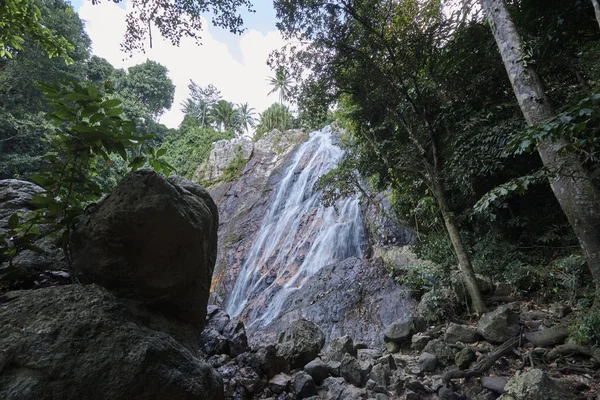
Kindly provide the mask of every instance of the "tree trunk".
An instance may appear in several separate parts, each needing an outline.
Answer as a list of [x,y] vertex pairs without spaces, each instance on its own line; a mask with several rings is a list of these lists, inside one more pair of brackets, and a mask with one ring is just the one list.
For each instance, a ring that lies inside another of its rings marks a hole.
[[[600,194],[593,184],[588,174],[575,153],[559,154],[558,150],[568,144],[563,140],[552,141],[546,140],[538,144],[538,151],[545,166],[555,174],[549,179],[553,191],[570,224],[579,240],[597,288],[597,303],[600,295]],[[523,44],[520,37],[503,0],[480,0],[495,38],[515,94],[528,125],[536,125],[554,115],[538,75],[534,69],[524,66],[521,61],[524,55]],[[595,7],[598,1],[594,0]]]
[[591,0],[595,11],[595,15],[598,23],[600,27],[600,4],[598,0]]
[[480,289],[479,289],[469,255],[466,250],[463,242],[454,216],[450,210],[448,204],[446,193],[442,183],[439,178],[433,178],[434,194],[439,204],[441,213],[454,250],[458,260],[458,266],[464,280],[468,292],[471,298],[473,309],[480,315],[484,314],[486,307]]

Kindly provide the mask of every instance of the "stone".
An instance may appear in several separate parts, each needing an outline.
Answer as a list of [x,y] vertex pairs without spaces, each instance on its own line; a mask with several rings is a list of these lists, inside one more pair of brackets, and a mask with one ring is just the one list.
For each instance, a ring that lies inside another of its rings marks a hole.
[[388,354],[382,357],[381,357],[376,360],[376,364],[385,364],[389,366],[390,370],[396,370],[397,366],[393,356],[390,354]]
[[378,359],[382,357],[383,355],[382,351],[380,350],[374,349],[370,349],[366,348],[368,349],[358,349],[357,352],[357,357],[359,361],[372,360]]
[[434,372],[437,367],[438,361],[436,356],[430,353],[426,352],[422,352],[419,357],[418,362],[419,367],[421,372]]
[[328,371],[333,377],[340,377],[340,370],[341,362],[335,361],[327,361],[327,365]]
[[387,352],[390,353],[398,353],[400,350],[400,346],[398,343],[394,342],[385,342],[385,347]]
[[358,388],[349,384],[342,378],[338,378],[330,377],[325,380],[321,386],[323,390],[320,394],[321,399],[326,400],[336,400],[340,399],[349,400],[358,400],[367,398],[367,394],[366,389]]
[[498,400],[551,400],[580,399],[585,397],[577,395],[578,391],[574,388],[572,383],[568,381],[551,378],[548,374],[537,368],[533,368],[525,372],[518,371],[508,382],[504,388],[504,393]]
[[448,366],[454,364],[455,355],[454,351],[441,339],[437,339],[429,342],[425,347],[423,351],[435,355],[439,363],[444,366]]
[[445,342],[449,344],[454,344],[458,342],[467,343],[465,344],[473,343],[477,341],[481,338],[480,334],[474,329],[469,328],[455,323],[450,323],[446,330],[444,338]]
[[431,336],[420,334],[416,334],[412,336],[411,341],[411,348],[418,351],[421,351],[432,338]]
[[570,307],[561,303],[552,303],[551,306],[550,310],[553,316],[557,318],[563,318],[567,315],[572,311]]
[[298,400],[306,399],[311,396],[317,395],[317,389],[315,383],[310,375],[304,372],[298,372],[294,377],[294,392]]
[[507,383],[507,379],[501,376],[489,376],[481,378],[481,385],[485,388],[495,393],[500,394],[504,394],[504,389]]
[[360,387],[362,384],[361,363],[354,357],[348,354],[345,354],[341,362],[340,367],[340,376],[346,380],[346,381],[355,386]]
[[164,399],[173,398],[189,400],[212,399],[224,399],[222,377],[191,350],[168,333],[151,328],[145,325],[154,318],[170,325],[173,331],[190,327],[192,333],[200,334],[193,325],[149,313],[139,320],[125,302],[98,285],[77,285],[53,286],[37,290],[6,292],[0,305],[0,398],[7,400],[81,400],[95,400]]
[[407,390],[404,398],[406,400],[421,400],[421,396],[411,390]]
[[[44,277],[39,274],[52,274],[53,271],[66,270],[63,252],[52,238],[46,237],[33,243],[43,251],[41,253],[29,250],[22,250],[12,261],[12,268],[8,262],[3,262],[4,258],[0,254],[0,278],[13,281],[12,287],[27,289],[42,286],[48,286],[55,282],[53,275]],[[31,182],[14,179],[0,180],[0,233],[5,233],[9,231],[8,221],[12,214],[18,214],[22,222],[37,206],[30,202],[35,195],[42,193],[44,189]],[[66,283],[71,283],[68,274]],[[38,285],[43,281],[49,282],[46,284]],[[59,276],[58,283],[62,283]]]
[[329,368],[327,364],[323,361],[318,358],[313,360],[304,366],[304,371],[308,373],[313,379],[317,385],[318,385],[330,375]]
[[469,347],[465,347],[455,355],[455,364],[458,368],[462,370],[464,369],[468,369],[472,362],[476,360],[477,358],[473,350]]
[[223,176],[224,172],[234,159],[240,154],[244,160],[248,160],[251,156],[254,149],[254,145],[252,141],[244,137],[225,140],[220,140],[213,143],[213,147],[206,161],[196,171],[193,177],[193,181],[198,182],[213,182],[217,181]]
[[440,400],[460,400],[460,396],[459,396],[450,388],[445,386],[441,388],[440,388],[438,392],[438,396]]
[[226,337],[220,334],[217,330],[211,329],[205,329],[200,336],[200,349],[205,355],[209,357],[215,355],[229,355],[229,342]]
[[330,342],[328,350],[326,351],[326,355],[329,360],[336,361],[341,361],[346,353],[356,357],[356,351],[355,351],[352,338],[345,336],[334,339]]
[[277,354],[276,346],[269,345],[268,346],[259,348],[254,352],[249,355],[248,363],[260,376],[265,376],[269,379],[280,373],[288,373],[290,368],[287,360],[283,357]]
[[512,311],[509,305],[504,305],[491,312],[484,314],[481,318],[477,326],[477,331],[487,340],[492,343],[500,344],[520,333],[519,320],[519,315]]
[[389,364],[377,364],[370,370],[369,378],[376,382],[379,385],[385,387],[390,384],[391,373],[391,369]]
[[398,320],[387,326],[384,331],[384,338],[385,342],[393,342],[397,344],[401,344],[407,341],[411,338],[415,331],[415,325],[413,316],[406,319]]
[[532,332],[525,334],[525,339],[533,344],[537,347],[552,347],[558,345],[563,344],[569,335],[569,332],[567,327],[559,325],[549,328]]
[[72,237],[71,245],[75,278],[81,283],[97,283],[121,297],[142,301],[156,309],[194,324],[201,330],[204,324],[217,247],[218,210],[210,195],[200,186],[176,177],[165,179],[152,171],[142,170],[128,174],[111,193],[100,202],[95,210],[79,224]]
[[281,373],[276,375],[268,381],[268,387],[272,392],[276,394],[280,394],[288,390],[291,382],[291,378],[289,375]]
[[317,357],[325,342],[325,336],[318,326],[314,323],[308,320],[301,319],[293,322],[280,336],[278,342],[278,354],[288,360],[291,368],[301,368]]

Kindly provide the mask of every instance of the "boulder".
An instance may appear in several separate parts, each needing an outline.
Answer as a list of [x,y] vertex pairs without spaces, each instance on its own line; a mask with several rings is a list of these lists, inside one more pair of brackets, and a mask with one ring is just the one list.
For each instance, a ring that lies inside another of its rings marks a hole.
[[444,341],[440,339],[436,339],[429,342],[422,351],[435,355],[439,362],[441,364],[445,366],[453,365],[455,358],[455,353]]
[[419,357],[418,362],[419,368],[421,372],[434,372],[437,367],[438,361],[437,357],[430,353],[426,352],[422,352]]
[[302,319],[293,322],[280,336],[278,342],[278,354],[288,360],[291,368],[301,368],[317,357],[325,342],[325,337],[323,333],[317,325],[310,321]]
[[358,400],[367,398],[367,394],[365,389],[361,389],[349,384],[342,378],[338,378],[330,377],[325,380],[322,385],[323,392],[319,394],[322,400],[336,400],[340,399],[349,400]]
[[585,398],[582,396],[577,396],[578,391],[571,382],[552,378],[546,373],[537,368],[533,368],[526,372],[522,372],[518,371],[517,374],[510,379],[504,388],[504,393],[498,400],[555,400],[574,399]]
[[294,377],[294,392],[298,400],[306,399],[317,394],[316,386],[311,376],[304,372],[298,372]]
[[[166,333],[149,328],[140,320],[136,319],[125,304],[108,291],[96,285],[65,285],[36,290],[7,292],[3,297],[0,308],[0,398],[7,400],[77,400],[81,399],[92,400],[166,399],[171,398],[195,400],[206,399],[223,399],[223,382],[218,374],[192,351]],[[170,320],[171,326],[178,323]]]
[[428,342],[432,340],[432,336],[420,334],[416,334],[412,336],[411,341],[411,348],[415,350],[420,351],[426,346]]
[[477,331],[487,340],[492,343],[502,343],[520,333],[519,320],[519,316],[511,310],[510,305],[504,305],[491,312],[484,314],[481,318],[477,326]]
[[560,325],[534,332],[527,333],[525,336],[526,340],[532,343],[537,347],[550,347],[562,344],[564,343],[569,334],[568,328],[564,326]]
[[312,377],[316,384],[320,384],[324,380],[330,375],[328,366],[325,362],[318,358],[313,360],[304,366],[304,371],[308,373]]
[[215,204],[209,194],[200,186],[176,177],[165,179],[153,172],[144,170],[128,174],[109,196],[100,202],[92,214],[81,222],[72,238],[73,270],[78,281],[84,283],[97,283],[121,297],[129,298],[142,301],[156,309],[194,324],[201,329],[205,323],[206,310],[217,249],[218,212]]
[[450,344],[454,344],[458,342],[467,343],[473,343],[479,340],[481,336],[476,330],[454,323],[450,323],[445,333],[444,339],[446,343]]
[[342,360],[340,366],[340,376],[345,379],[349,383],[358,387],[362,385],[362,370],[360,362],[354,357],[348,354],[346,354]]
[[374,381],[379,385],[383,387],[387,387],[390,383],[391,374],[392,372],[389,364],[385,363],[375,364],[370,372],[369,378]]
[[268,381],[268,386],[271,391],[276,394],[280,394],[288,390],[292,379],[289,375],[281,373],[276,375]]
[[465,347],[465,348],[458,352],[455,356],[455,365],[460,369],[468,369],[472,362],[476,360],[477,358],[473,350],[469,347]]
[[504,389],[507,383],[507,379],[501,376],[490,376],[486,377],[481,377],[481,383],[482,387],[487,389],[495,393],[500,394],[504,393]]
[[269,379],[280,373],[288,373],[290,368],[288,361],[284,357],[277,354],[277,348],[273,345],[267,345],[269,346],[259,348],[248,355],[248,363],[260,376],[265,376]]
[[384,331],[384,338],[385,342],[392,342],[398,344],[402,344],[410,339],[415,332],[415,322],[413,317],[410,317],[406,319],[401,319],[394,322],[386,327]]
[[346,335],[346,336],[341,337],[334,339],[330,342],[328,350],[326,352],[327,359],[334,361],[341,361],[346,353],[356,357],[356,351],[355,351],[352,338]]

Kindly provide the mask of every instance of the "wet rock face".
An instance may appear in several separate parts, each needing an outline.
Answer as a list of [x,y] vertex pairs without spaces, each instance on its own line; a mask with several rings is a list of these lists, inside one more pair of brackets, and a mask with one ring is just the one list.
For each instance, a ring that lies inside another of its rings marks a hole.
[[176,177],[167,180],[150,171],[138,171],[128,175],[109,196],[99,203],[98,208],[79,226],[72,239],[73,263],[76,278],[83,283],[99,283],[119,296],[143,301],[170,315],[174,315],[201,328],[204,324],[211,280],[216,256],[218,216],[217,209],[209,194],[200,186]]
[[[303,141],[306,135],[298,130],[284,133],[275,131],[267,134],[264,138],[253,144],[252,151],[241,175],[238,179],[230,182],[206,182],[213,185],[208,188],[219,209],[219,244],[215,269],[210,303],[224,307],[226,298],[231,291],[244,260],[250,249],[263,220],[275,190],[282,178],[282,169],[290,159],[290,154],[297,144]],[[198,175],[193,179],[199,179]]]
[[[68,285],[36,290],[8,292],[3,299],[0,310],[0,398],[8,400],[43,400],[47,399],[76,400],[82,399],[97,400],[162,399],[173,398],[189,400],[212,399],[223,399],[223,383],[220,376],[194,353],[167,334],[144,326],[120,300],[106,290],[96,285]],[[171,329],[178,323],[171,321]]]
[[[312,277],[299,289],[289,296],[283,305],[280,316],[268,326],[256,329],[253,333],[256,342],[273,340],[272,332],[281,331],[293,321],[300,318],[307,318],[316,323],[325,334],[327,340],[347,335],[373,349],[383,344],[383,331],[386,326],[399,319],[404,319],[411,311],[412,305],[403,289],[390,278],[382,264],[352,257],[338,263],[324,267]],[[250,338],[251,344],[254,338]]]

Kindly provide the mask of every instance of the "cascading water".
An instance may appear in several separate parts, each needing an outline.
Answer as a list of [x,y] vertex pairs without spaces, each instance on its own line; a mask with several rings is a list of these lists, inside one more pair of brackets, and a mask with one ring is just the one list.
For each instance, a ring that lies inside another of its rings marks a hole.
[[[335,207],[324,207],[321,203],[321,192],[312,190],[317,179],[334,167],[343,154],[342,150],[333,144],[331,130],[327,127],[310,135],[309,139],[297,149],[289,166],[283,173],[283,178],[278,186],[273,200],[242,266],[233,289],[228,297],[227,311],[233,318],[243,314],[249,327],[255,325],[266,326],[278,316],[287,296],[301,287],[308,279],[325,266],[352,256],[362,257],[363,231],[362,218],[358,198],[349,198],[338,201]],[[250,298],[259,300],[252,302],[252,307],[246,307]]]

